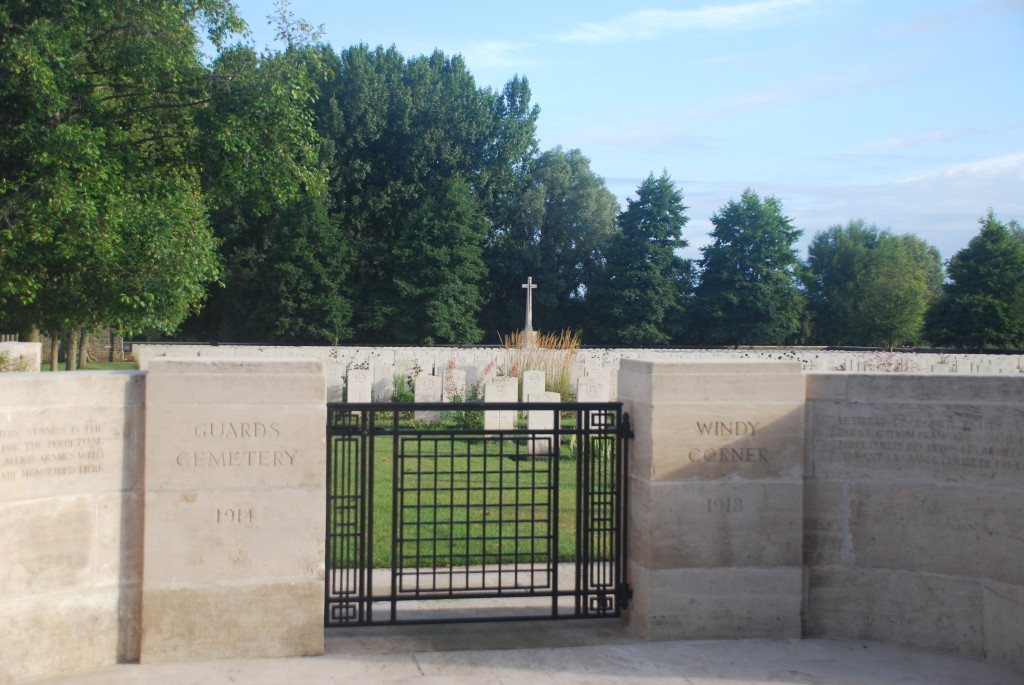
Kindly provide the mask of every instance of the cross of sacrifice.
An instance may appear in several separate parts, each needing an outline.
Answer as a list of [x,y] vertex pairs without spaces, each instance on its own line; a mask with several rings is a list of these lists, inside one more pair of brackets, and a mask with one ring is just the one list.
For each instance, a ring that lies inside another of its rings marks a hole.
[[526,284],[522,284],[522,288],[527,289],[526,320],[525,331],[532,331],[532,290],[537,288],[537,286],[532,280],[532,276],[529,276]]

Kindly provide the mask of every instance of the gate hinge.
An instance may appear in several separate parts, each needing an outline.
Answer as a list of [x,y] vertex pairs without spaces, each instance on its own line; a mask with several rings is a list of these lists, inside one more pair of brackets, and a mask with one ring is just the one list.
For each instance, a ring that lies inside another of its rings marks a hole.
[[620,437],[626,439],[634,439],[634,433],[632,429],[630,418],[628,413],[623,413],[622,416],[618,431]]
[[629,603],[633,596],[633,591],[631,586],[627,583],[619,583],[616,587],[615,593],[620,609],[628,609]]

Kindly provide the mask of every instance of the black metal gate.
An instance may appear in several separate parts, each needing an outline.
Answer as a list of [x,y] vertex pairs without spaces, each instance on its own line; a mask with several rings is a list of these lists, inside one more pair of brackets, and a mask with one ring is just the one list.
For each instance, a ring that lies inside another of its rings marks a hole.
[[624,569],[628,419],[619,403],[336,403],[328,405],[328,458],[325,626],[618,616],[628,600]]

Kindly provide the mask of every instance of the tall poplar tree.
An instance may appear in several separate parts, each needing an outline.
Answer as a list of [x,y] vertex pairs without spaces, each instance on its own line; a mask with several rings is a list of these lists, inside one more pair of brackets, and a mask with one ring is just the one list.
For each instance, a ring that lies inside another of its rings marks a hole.
[[969,347],[980,350],[986,348],[1024,348],[1024,232],[1016,221],[1001,223],[991,209],[979,220],[980,230],[965,248],[956,253],[947,264],[948,281],[941,299],[929,314],[929,329],[933,342],[942,345]]
[[801,233],[783,213],[780,200],[769,196],[762,199],[751,189],[746,189],[739,201],[731,200],[711,217],[713,243],[702,248],[703,258],[699,261],[700,277],[690,309],[690,334],[701,342],[716,345],[777,345],[791,341],[801,329],[804,301],[797,285],[800,262],[793,246]]
[[666,344],[678,337],[684,302],[693,288],[693,265],[675,253],[688,244],[681,234],[688,220],[682,194],[664,171],[658,178],[651,174],[638,186],[636,199],[627,199],[627,207],[618,217],[619,232],[608,247],[605,272],[599,284],[587,297],[592,321],[590,331],[596,342],[634,346]]

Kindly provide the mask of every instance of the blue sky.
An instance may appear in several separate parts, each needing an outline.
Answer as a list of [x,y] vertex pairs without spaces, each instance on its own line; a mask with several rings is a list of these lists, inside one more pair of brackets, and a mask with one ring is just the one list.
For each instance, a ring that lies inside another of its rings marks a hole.
[[[478,85],[499,88],[516,73],[528,77],[539,114],[540,147],[580,148],[622,203],[648,174],[667,171],[681,189],[691,218],[684,233],[696,258],[712,227],[708,217],[746,188],[777,197],[795,226],[804,230],[800,254],[815,232],[857,217],[898,233],[917,233],[949,258],[977,233],[977,220],[991,207],[1001,219],[1024,221],[1024,0],[707,0],[641,3],[606,0],[491,3],[481,1],[344,3],[292,0],[290,11],[324,29],[324,39],[339,51],[352,44],[393,45],[407,57],[439,50],[463,56]],[[273,0],[239,0],[238,5],[258,47],[273,46],[273,31],[266,23]]]

